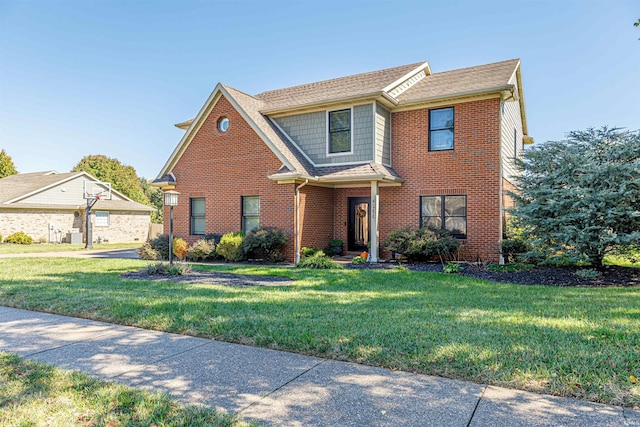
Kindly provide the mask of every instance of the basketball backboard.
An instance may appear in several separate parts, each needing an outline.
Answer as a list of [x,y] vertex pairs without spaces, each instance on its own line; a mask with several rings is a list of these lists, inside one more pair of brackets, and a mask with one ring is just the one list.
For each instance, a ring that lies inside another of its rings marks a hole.
[[83,198],[89,200],[95,199],[106,200],[111,200],[112,196],[111,183],[107,182],[91,181],[85,181],[83,191]]

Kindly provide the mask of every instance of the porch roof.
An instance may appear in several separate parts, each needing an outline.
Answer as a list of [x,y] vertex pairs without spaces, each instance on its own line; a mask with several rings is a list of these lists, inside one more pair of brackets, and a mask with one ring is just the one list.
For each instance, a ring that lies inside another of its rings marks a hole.
[[300,174],[294,171],[290,171],[285,168],[281,168],[278,172],[268,178],[284,183],[293,180],[301,180],[308,179],[311,186],[315,183],[320,184],[324,183],[329,184],[352,184],[361,181],[365,182],[376,181],[380,181],[385,182],[390,185],[401,185],[404,181],[393,168],[376,163],[371,162],[369,163],[315,167],[311,177]]

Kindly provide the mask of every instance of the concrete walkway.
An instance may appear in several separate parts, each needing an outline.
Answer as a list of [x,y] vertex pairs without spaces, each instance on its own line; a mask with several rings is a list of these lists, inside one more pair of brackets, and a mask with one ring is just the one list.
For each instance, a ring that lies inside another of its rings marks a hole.
[[0,351],[16,353],[25,358],[87,373],[100,378],[113,380],[138,388],[167,392],[180,402],[206,405],[269,425],[286,426],[592,426],[640,426],[640,411],[436,377],[401,372],[210,340],[4,307],[0,306]]

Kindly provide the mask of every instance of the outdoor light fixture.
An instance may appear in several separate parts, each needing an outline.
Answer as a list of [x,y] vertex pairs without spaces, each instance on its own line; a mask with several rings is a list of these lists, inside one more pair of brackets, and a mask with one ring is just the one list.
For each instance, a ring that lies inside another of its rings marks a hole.
[[170,207],[170,219],[169,242],[169,262],[171,266],[173,263],[173,207],[178,205],[178,197],[179,193],[176,191],[170,190],[164,192],[164,205]]

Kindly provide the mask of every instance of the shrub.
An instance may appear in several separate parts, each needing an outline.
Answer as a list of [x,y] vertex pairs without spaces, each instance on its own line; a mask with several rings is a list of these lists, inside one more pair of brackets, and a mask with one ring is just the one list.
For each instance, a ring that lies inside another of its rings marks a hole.
[[199,239],[189,248],[188,253],[189,258],[196,261],[203,260],[207,259],[211,255],[215,248],[213,241],[204,239]]
[[183,260],[187,257],[189,248],[187,242],[181,238],[174,238],[173,241],[173,254],[178,258]]
[[326,255],[318,253],[316,255],[304,258],[298,263],[297,267],[301,268],[320,269],[339,269],[343,268],[342,266],[326,256]]
[[460,265],[456,263],[450,262],[447,263],[447,264],[443,266],[443,272],[449,274],[455,274],[460,272],[461,270]]
[[316,248],[302,247],[300,251],[301,258],[302,257],[309,257],[319,253],[322,252],[323,256],[325,255],[323,251],[319,249]]
[[6,237],[4,241],[6,243],[29,245],[33,243],[33,239],[28,235],[23,232],[16,232]]
[[459,249],[460,243],[445,230],[433,230],[426,228],[422,228],[416,231],[407,228],[403,228],[391,232],[385,244],[385,249],[404,255],[411,261],[423,261],[438,258],[441,260],[452,257]]
[[2,242],[2,236],[0,233],[0,242]]
[[155,238],[149,241],[151,248],[157,252],[158,256],[159,257],[155,259],[167,260],[169,257],[169,235],[160,235]]
[[151,245],[149,242],[145,242],[142,247],[139,248],[137,252],[140,258],[144,260],[155,260],[159,259],[160,255]]
[[577,271],[576,270],[576,275],[583,278],[590,278],[590,279],[599,277],[603,274],[602,273],[596,270],[592,269],[581,269]]
[[280,249],[286,244],[288,239],[287,235],[281,229],[274,227],[260,227],[249,232],[244,238],[242,242],[242,248],[245,254],[251,258],[260,258],[265,259],[270,262],[279,262],[285,259]]
[[146,267],[145,272],[149,275],[155,275],[176,276],[186,274],[192,271],[191,270],[190,266],[177,264],[172,265],[164,263],[159,262],[159,263],[152,264]]
[[222,236],[216,248],[216,253],[228,261],[238,262],[244,259],[244,253],[242,249],[242,245],[244,233],[240,232],[229,232]]
[[520,237],[514,237],[514,238],[502,240],[501,245],[501,250],[505,261],[510,262],[522,261],[522,255],[529,252],[533,249],[531,244],[526,241]]
[[357,256],[352,259],[352,264],[365,264],[366,262],[366,258],[364,258],[361,256]]
[[41,243],[47,243],[47,238],[43,236],[41,236],[38,238],[38,242]]

